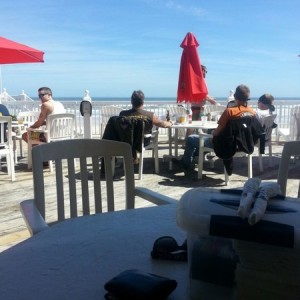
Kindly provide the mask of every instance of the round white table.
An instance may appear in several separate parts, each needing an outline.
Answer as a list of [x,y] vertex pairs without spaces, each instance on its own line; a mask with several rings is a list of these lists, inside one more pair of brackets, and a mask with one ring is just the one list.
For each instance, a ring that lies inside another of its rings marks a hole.
[[178,286],[168,299],[176,299],[180,300],[187,299],[187,288],[188,282],[187,263],[161,260],[153,260],[150,255],[154,241],[161,236],[172,235],[181,245],[185,238],[185,234],[176,224],[176,205],[163,205],[153,207],[128,210],[81,217],[64,221],[52,227],[5,251],[0,254],[0,291],[1,299],[13,300],[56,299],[88,300],[97,299],[104,299],[104,284],[110,279],[122,271],[129,269],[137,269],[167,277],[177,280]]

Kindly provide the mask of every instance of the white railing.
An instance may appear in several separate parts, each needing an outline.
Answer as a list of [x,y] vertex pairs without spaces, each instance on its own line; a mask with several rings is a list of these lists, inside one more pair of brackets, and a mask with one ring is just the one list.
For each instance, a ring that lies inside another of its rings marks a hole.
[[[101,107],[103,106],[112,105],[121,107],[123,109],[127,109],[131,108],[131,103],[122,102],[117,104],[107,101],[93,101],[92,105],[91,128],[93,136],[100,136],[101,120]],[[280,127],[288,127],[290,119],[290,112],[291,108],[297,105],[300,105],[300,100],[298,101],[276,101],[275,105],[276,109],[277,117],[275,121]],[[11,114],[16,116],[20,111],[39,111],[40,101],[11,101],[2,103],[6,105]],[[72,113],[76,115],[77,127],[77,132],[79,136],[83,134],[84,130],[83,125],[83,118],[80,113],[80,105],[81,101],[61,101],[64,105],[68,113]],[[144,106],[146,110],[152,111],[159,116],[165,116],[168,108],[173,106],[177,106],[177,103],[173,103],[167,102],[168,103],[156,102],[147,102]],[[167,134],[167,130],[162,128],[160,130],[160,134]],[[226,105],[226,101],[220,101],[220,104]],[[256,103],[251,103],[254,109],[256,108]],[[276,134],[276,130],[274,130],[274,134]]]

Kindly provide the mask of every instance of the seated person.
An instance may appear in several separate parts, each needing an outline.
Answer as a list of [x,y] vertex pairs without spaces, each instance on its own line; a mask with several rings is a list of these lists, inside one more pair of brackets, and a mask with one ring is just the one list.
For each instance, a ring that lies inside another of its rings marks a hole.
[[[213,136],[218,136],[225,128],[227,124],[228,120],[248,116],[255,116],[255,112],[252,107],[248,106],[248,102],[250,94],[250,89],[245,85],[239,85],[236,89],[234,94],[235,102],[235,106],[231,107],[225,109],[220,118],[218,122],[218,127],[212,132]],[[174,158],[172,160],[175,164],[187,171],[186,174],[189,174],[189,171],[192,170],[192,161],[194,156],[196,156],[199,151],[199,135],[193,134],[187,138],[184,154],[181,160]],[[207,137],[204,142],[205,147],[213,148],[212,139]]]
[[[41,101],[41,111],[38,120],[33,124],[29,127],[35,129],[40,127],[47,124],[46,123],[46,122],[48,115],[52,114],[56,114],[65,113],[65,109],[62,103],[58,101],[54,101],[52,97],[52,92],[50,88],[46,87],[40,87],[38,91],[38,95]],[[28,142],[28,135],[26,131],[24,134],[23,132],[22,139],[26,142]],[[46,142],[46,140],[44,134],[40,134],[40,141],[42,142]]]
[[[137,90],[132,93],[131,100],[132,108],[128,110],[124,110],[120,112],[119,116],[130,116],[143,117],[147,117],[151,119],[152,121],[153,126],[165,128],[168,128],[172,126],[172,122],[170,121],[164,121],[160,119],[157,115],[150,111],[144,110],[144,102],[145,98],[144,94],[141,90]],[[148,132],[146,133],[152,133],[150,132],[152,131]]]
[[[10,116],[10,114],[6,106],[2,104],[0,104],[0,116]],[[4,124],[4,128],[6,128],[7,124]],[[0,141],[0,142],[4,142],[5,141]]]
[[[144,134],[148,134],[152,133],[152,126],[167,128],[172,126],[172,122],[170,121],[166,121],[162,120],[152,112],[144,109],[144,98],[145,100],[144,94],[141,90],[137,90],[132,93],[131,100],[132,108],[128,110],[124,110],[120,112],[119,116],[122,117],[128,117],[138,119],[143,119],[145,122],[145,127]],[[138,162],[137,156],[135,151],[133,151],[133,155],[134,163],[137,164]],[[144,140],[144,144],[147,145],[148,140]],[[107,136],[105,131],[104,136]]]
[[[160,127],[164,128],[168,128],[172,126],[172,121],[164,121],[162,120],[156,115],[152,112],[144,109],[144,102],[145,98],[144,94],[141,90],[137,90],[132,93],[131,100],[132,108],[128,110],[124,110],[120,112],[119,116],[126,116],[147,118],[151,120],[152,122],[152,126]],[[145,128],[145,134],[153,132],[152,131],[152,127],[150,128]],[[137,159],[138,158],[134,157],[134,163],[138,163]]]
[[[264,117],[272,115],[275,110],[275,108],[273,104],[274,98],[271,94],[263,94],[258,100],[258,104],[256,112],[256,115],[259,120]],[[275,123],[274,122],[272,127],[275,128],[277,127],[277,124]]]

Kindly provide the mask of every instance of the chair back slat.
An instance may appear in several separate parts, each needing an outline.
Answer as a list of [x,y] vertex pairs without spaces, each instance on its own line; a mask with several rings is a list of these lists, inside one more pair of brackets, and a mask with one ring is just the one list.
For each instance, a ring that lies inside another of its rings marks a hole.
[[59,221],[63,221],[65,218],[65,210],[64,201],[65,203],[64,194],[64,179],[63,175],[62,164],[61,160],[55,160],[56,172],[56,184],[57,194],[58,218]]
[[70,206],[70,213],[71,217],[77,217],[77,200],[76,185],[75,166],[74,159],[72,158],[67,160],[68,162],[68,174],[69,188]]
[[97,158],[92,158],[93,174],[94,192],[94,196],[95,202],[94,200],[95,209],[96,213],[101,213],[102,211],[102,199],[100,175],[99,169],[100,169],[99,159]]

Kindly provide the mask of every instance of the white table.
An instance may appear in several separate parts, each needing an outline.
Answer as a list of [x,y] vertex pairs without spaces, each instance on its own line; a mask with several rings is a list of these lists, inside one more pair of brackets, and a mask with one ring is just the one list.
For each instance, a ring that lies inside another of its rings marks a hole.
[[[174,139],[174,145],[175,157],[178,157],[178,130],[181,129],[192,129],[205,130],[216,129],[218,125],[219,124],[215,121],[205,121],[207,122],[199,121],[192,121],[192,123],[176,123],[170,127],[168,131],[169,147],[169,159],[170,157],[169,164],[169,169],[172,170],[172,163],[171,159],[173,156],[173,147],[172,142]],[[174,130],[174,138],[172,138],[172,130]]]
[[176,224],[176,205],[164,205],[147,208],[143,208],[117,212],[105,213],[100,215],[80,217],[62,222],[1,253],[0,258],[0,291],[1,299],[13,300],[58,299],[86,300],[99,299],[104,299],[104,283],[125,269],[137,269],[168,277],[177,280],[178,286],[169,299],[187,300],[187,288],[188,282],[187,263],[161,260],[152,260],[150,254],[154,242],[159,236],[171,235],[181,244],[185,238],[185,234]]

